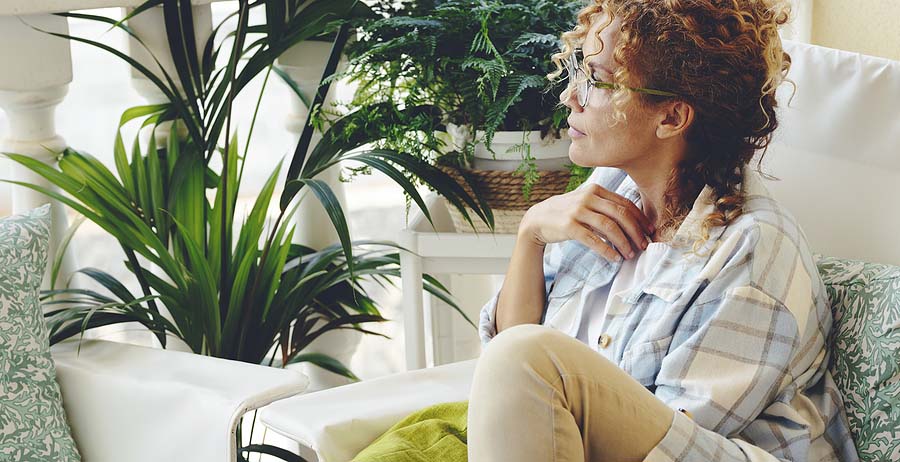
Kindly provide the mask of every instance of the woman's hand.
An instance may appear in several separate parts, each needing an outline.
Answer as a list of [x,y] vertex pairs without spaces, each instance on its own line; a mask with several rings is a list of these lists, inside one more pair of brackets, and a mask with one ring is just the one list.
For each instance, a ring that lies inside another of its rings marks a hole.
[[575,239],[611,261],[623,258],[632,258],[637,249],[646,249],[648,242],[646,235],[653,235],[654,229],[650,221],[637,206],[625,197],[614,193],[596,184],[590,184],[568,193],[551,197],[531,207],[526,213],[519,227],[519,238],[526,238],[538,245]]

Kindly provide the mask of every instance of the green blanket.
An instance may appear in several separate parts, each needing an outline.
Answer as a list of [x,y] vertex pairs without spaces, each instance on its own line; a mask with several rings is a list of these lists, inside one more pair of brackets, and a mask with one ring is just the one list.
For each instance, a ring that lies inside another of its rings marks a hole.
[[468,401],[461,401],[437,404],[413,413],[397,423],[357,455],[352,462],[467,462],[467,417]]

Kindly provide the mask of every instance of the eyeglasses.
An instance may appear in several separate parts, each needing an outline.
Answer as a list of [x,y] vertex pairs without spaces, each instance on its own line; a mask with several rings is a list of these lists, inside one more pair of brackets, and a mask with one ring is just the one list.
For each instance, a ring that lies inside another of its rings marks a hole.
[[569,80],[569,85],[574,85],[575,92],[579,103],[582,108],[586,107],[590,94],[591,88],[601,88],[614,90],[619,88],[623,88],[633,91],[652,95],[674,97],[678,96],[677,94],[665,91],[647,88],[638,88],[630,87],[614,83],[598,81],[594,79],[584,71],[581,62],[583,62],[583,55],[581,49],[576,49],[569,57],[566,63],[566,68]]

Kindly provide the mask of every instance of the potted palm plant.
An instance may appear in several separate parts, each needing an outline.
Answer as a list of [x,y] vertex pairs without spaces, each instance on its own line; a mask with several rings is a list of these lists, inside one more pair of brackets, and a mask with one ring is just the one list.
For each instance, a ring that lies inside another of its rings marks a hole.
[[[304,361],[354,379],[350,369],[327,355],[304,352],[305,347],[325,333],[341,328],[370,333],[365,324],[386,321],[359,282],[367,278],[386,283],[399,276],[398,246],[388,242],[351,241],[342,208],[328,185],[315,176],[340,162],[354,162],[383,171],[424,207],[424,202],[413,185],[413,179],[435,185],[454,204],[476,211],[478,219],[491,221],[481,205],[440,170],[411,155],[385,149],[357,150],[372,141],[366,134],[344,137],[345,128],[359,123],[361,114],[353,112],[336,120],[311,147],[312,115],[287,167],[283,191],[275,190],[282,168],[273,171],[246,217],[237,216],[236,204],[244,165],[253,158],[232,128],[233,101],[255,75],[272,72],[274,61],[284,52],[304,40],[333,30],[335,43],[326,70],[330,70],[348,33],[348,19],[369,16],[369,10],[355,0],[238,0],[236,12],[225,19],[237,21],[231,31],[218,24],[198,54],[189,0],[148,0],[122,21],[88,14],[66,13],[121,29],[142,43],[127,25],[130,18],[156,7],[163,8],[168,42],[177,72],[153,71],[117,49],[89,39],[61,34],[53,34],[99,47],[125,60],[168,98],[165,103],[132,108],[123,113],[114,143],[115,166],[112,170],[87,153],[68,148],[59,154],[58,166],[50,166],[21,155],[7,154],[10,159],[51,182],[59,191],[14,181],[59,200],[113,235],[128,257],[124,264],[139,282],[141,293],[135,293],[101,269],[85,268],[80,271],[101,286],[101,290],[65,287],[43,293],[53,343],[94,328],[117,323],[138,322],[155,334],[163,348],[173,336],[195,353],[267,365],[286,365]],[[299,192],[306,189],[325,207],[341,242],[321,250],[293,244],[291,219]],[[162,124],[175,124],[162,145],[152,133],[144,147],[136,136],[129,153],[122,135],[121,126],[136,120],[149,131],[162,130]],[[439,283],[426,275],[424,287],[462,313]],[[266,22],[252,25],[249,20],[253,8],[264,8]],[[277,218],[267,219],[273,200],[277,201]],[[325,90],[320,90],[310,104],[321,105]]]
[[[447,171],[495,211],[497,231],[513,232],[525,211],[532,204],[575,187],[586,175],[586,170],[568,163],[568,140],[560,129],[565,125],[566,109],[558,105],[561,85],[552,85],[545,76],[553,70],[550,56],[560,50],[559,34],[568,29],[582,2],[578,1],[508,0],[448,1],[414,1],[383,9],[384,18],[359,24],[359,38],[348,48],[349,78],[359,84],[352,106],[381,114],[386,104],[399,113],[402,109],[431,106],[440,114],[439,120],[406,119],[392,125],[383,145],[412,152]],[[468,229],[460,212],[451,212],[459,230]],[[489,227],[478,224],[476,230],[487,231]],[[440,133],[431,136],[430,128]]]

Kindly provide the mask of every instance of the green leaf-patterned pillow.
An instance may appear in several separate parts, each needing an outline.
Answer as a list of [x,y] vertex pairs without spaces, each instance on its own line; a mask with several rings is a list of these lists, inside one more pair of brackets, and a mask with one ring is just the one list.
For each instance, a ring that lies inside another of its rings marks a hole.
[[55,369],[51,359],[47,331],[39,301],[39,291],[47,261],[50,221],[50,206],[46,205],[23,214],[0,219],[0,461],[38,462],[51,461],[71,462],[80,460],[62,408],[60,391],[55,379]]
[[833,352],[829,368],[842,394],[853,438],[861,461],[877,461],[900,460],[900,267],[818,256],[817,266],[827,290],[834,316],[834,325],[828,340]]

